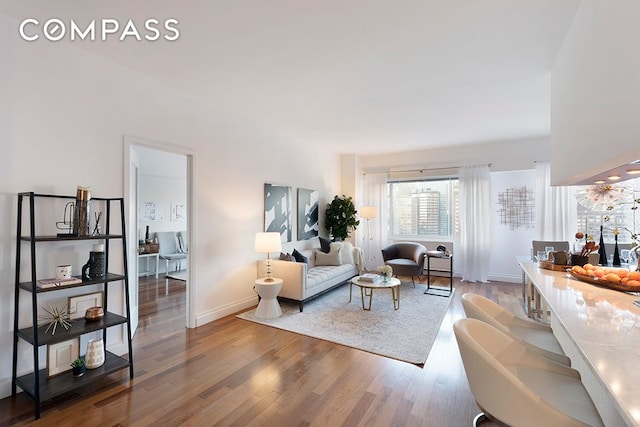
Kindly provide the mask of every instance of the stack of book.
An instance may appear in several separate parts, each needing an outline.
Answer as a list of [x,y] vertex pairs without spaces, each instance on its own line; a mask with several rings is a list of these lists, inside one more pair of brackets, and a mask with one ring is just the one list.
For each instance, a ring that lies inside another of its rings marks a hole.
[[371,282],[371,283],[375,282],[379,279],[379,275],[377,274],[367,273],[359,276],[359,281],[364,282]]
[[83,281],[79,278],[73,277],[68,279],[56,279],[58,278],[42,279],[37,281],[37,286],[42,289],[56,287],[64,286],[81,283]]

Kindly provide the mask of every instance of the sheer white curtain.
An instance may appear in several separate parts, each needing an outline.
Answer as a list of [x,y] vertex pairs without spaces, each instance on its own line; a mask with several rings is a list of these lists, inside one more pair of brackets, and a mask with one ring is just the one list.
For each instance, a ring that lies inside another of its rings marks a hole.
[[479,165],[475,166],[461,167],[459,171],[460,189],[460,219],[461,247],[459,252],[462,280],[476,282],[487,282],[489,268],[491,248],[491,190],[489,165]]
[[548,240],[557,241],[564,240],[572,242],[576,231],[577,219],[577,202],[575,196],[576,187],[564,187],[560,186],[552,187],[550,182],[550,163],[538,161],[535,165],[536,169],[536,227],[539,240]]
[[382,247],[386,246],[387,240],[388,209],[387,178],[386,173],[365,174],[363,181],[362,199],[358,207],[367,206],[372,206],[377,208],[379,214],[376,218],[368,220],[362,218],[358,230],[358,244],[364,252],[365,266],[368,270],[374,270],[379,266],[383,264],[381,252]]

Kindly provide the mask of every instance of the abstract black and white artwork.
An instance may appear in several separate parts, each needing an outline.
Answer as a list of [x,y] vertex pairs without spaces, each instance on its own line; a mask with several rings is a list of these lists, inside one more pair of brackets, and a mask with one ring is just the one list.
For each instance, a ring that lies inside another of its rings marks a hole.
[[298,240],[307,240],[318,236],[318,198],[319,192],[316,190],[311,190],[299,188],[298,191],[298,203],[297,226],[297,236]]
[[288,242],[292,241],[292,221],[293,209],[291,191],[291,187],[287,186],[282,186],[265,183],[264,188],[264,206],[265,232],[276,232],[280,233],[282,242]]

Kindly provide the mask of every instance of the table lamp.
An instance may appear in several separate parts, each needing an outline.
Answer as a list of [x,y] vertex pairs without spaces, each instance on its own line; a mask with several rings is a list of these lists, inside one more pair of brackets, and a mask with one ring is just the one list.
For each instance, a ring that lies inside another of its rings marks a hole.
[[281,235],[277,232],[260,232],[256,233],[255,240],[254,251],[260,253],[267,253],[266,274],[265,282],[269,282],[273,281],[271,274],[271,267],[270,252],[281,252]]

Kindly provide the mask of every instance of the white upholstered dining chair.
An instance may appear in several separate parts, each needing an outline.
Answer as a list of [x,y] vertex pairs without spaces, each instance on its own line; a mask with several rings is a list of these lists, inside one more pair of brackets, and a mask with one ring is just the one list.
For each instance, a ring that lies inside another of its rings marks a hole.
[[564,353],[550,327],[520,318],[493,301],[479,294],[465,293],[461,298],[464,311],[467,317],[483,321],[495,327],[519,342],[530,350],[540,355],[567,366],[571,366],[570,360]]
[[478,405],[483,412],[474,419],[474,425],[486,419],[498,421],[514,427],[537,427],[541,426],[570,427],[603,426],[602,421],[592,401],[583,385],[578,371],[540,356],[487,323],[474,319],[460,319],[454,323],[454,331],[471,391]]

